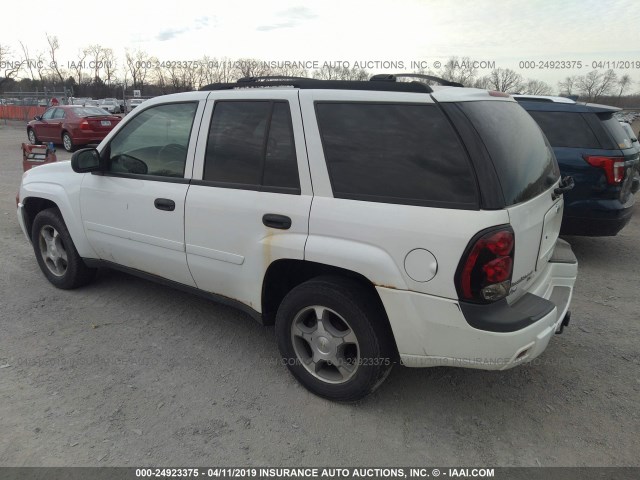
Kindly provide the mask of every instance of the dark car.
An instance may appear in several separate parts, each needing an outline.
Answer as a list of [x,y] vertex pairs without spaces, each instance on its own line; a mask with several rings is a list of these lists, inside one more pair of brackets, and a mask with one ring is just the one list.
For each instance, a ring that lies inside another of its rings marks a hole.
[[631,219],[634,196],[640,184],[636,171],[639,161],[639,154],[613,114],[621,109],[603,105],[580,103],[561,97],[514,95],[517,100],[537,122],[547,137],[554,150],[562,175],[568,175],[574,178],[575,187],[564,194],[565,206],[561,233],[568,235],[615,236]]
[[46,142],[61,143],[67,151],[73,151],[77,146],[95,143],[99,143],[113,128],[122,118],[97,107],[74,105],[51,107],[41,116],[37,116],[27,124],[27,132],[30,143],[35,144]]

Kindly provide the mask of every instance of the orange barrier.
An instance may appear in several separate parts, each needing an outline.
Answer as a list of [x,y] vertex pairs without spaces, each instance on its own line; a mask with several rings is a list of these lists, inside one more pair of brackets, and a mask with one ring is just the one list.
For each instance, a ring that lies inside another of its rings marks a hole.
[[23,171],[26,171],[36,166],[48,163],[52,163],[57,161],[55,150],[51,150],[47,145],[34,145],[22,143],[23,159]]
[[0,119],[30,121],[35,115],[42,115],[46,111],[47,107],[35,106],[6,105],[5,105],[0,105]]

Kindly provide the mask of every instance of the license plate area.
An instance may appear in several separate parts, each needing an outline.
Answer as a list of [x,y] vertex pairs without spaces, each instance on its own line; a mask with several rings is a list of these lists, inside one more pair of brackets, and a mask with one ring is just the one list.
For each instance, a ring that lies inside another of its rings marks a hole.
[[546,265],[553,252],[560,231],[562,220],[564,203],[562,197],[546,212],[544,219],[544,224],[542,234],[538,259],[536,267],[538,271]]
[[111,121],[106,120],[102,120],[101,122],[101,126],[111,126]]

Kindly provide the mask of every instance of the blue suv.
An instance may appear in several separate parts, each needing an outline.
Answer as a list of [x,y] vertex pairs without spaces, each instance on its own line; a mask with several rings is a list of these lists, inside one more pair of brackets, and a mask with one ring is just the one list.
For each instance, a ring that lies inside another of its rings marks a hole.
[[536,120],[552,146],[563,176],[572,176],[576,186],[564,194],[565,207],[561,233],[568,235],[607,236],[616,235],[630,220],[636,192],[640,183],[635,171],[640,161],[638,152],[613,114],[621,109],[603,105],[579,103],[563,97],[512,95],[526,111]]

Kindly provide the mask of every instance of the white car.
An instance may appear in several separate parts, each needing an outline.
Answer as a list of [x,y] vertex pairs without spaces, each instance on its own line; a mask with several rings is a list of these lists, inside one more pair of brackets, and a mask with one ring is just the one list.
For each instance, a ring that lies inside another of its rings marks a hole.
[[131,111],[143,103],[146,100],[139,98],[132,98],[134,99],[127,100],[127,103],[128,111]]
[[119,113],[120,113],[120,105],[117,100],[118,99],[112,98],[107,98],[100,101],[98,106],[112,114]]
[[640,153],[640,143],[637,137],[630,124],[626,122],[622,121],[619,122],[629,137],[631,141],[632,147],[636,148]]
[[531,361],[544,351],[553,335],[569,323],[569,309],[578,266],[569,244],[558,238],[563,210],[563,194],[572,183],[560,177],[556,159],[534,120],[509,95],[481,90],[387,81],[255,80],[205,87],[202,91],[170,95],[149,100],[124,119],[96,148],[77,151],[71,161],[44,165],[24,173],[19,193],[17,216],[44,275],[55,287],[69,289],[89,283],[98,267],[111,267],[186,289],[239,308],[265,324],[274,324],[283,363],[308,390],[327,398],[344,401],[359,399],[380,385],[395,362],[411,367],[450,366],[503,370]]

